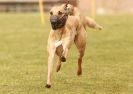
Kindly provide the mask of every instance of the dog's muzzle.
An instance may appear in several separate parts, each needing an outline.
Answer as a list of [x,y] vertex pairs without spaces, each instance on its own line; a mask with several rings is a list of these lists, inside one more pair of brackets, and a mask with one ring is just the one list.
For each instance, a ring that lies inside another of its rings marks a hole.
[[53,14],[50,18],[51,25],[53,30],[59,29],[65,26],[68,16],[69,15],[64,14],[63,16],[59,18],[58,16],[54,15]]

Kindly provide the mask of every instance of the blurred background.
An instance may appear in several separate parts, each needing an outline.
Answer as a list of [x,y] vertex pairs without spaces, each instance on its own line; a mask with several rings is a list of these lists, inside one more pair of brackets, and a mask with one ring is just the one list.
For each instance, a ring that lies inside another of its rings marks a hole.
[[[81,11],[85,13],[89,14],[95,11],[96,14],[104,15],[105,14],[111,14],[128,13],[133,13],[133,1],[131,0],[70,0],[70,3],[80,8]],[[30,11],[35,12],[39,11],[39,6],[38,8],[39,0],[0,0],[0,12],[32,12]],[[47,11],[49,11],[52,6],[54,5],[63,3],[67,1],[68,0],[40,0],[43,1],[44,6],[44,10]]]
[[0,94],[133,94],[133,0],[70,0],[70,3],[76,6],[80,9],[82,13],[95,19],[104,29],[100,31],[91,28],[87,28],[87,42],[86,51],[83,62],[83,74],[80,78],[76,76],[77,63],[78,52],[76,47],[74,45],[70,50],[70,52],[66,63],[63,63],[60,73],[55,73],[56,66],[54,66],[52,83],[53,85],[51,90],[45,89],[45,85],[47,76],[47,62],[48,57],[47,50],[47,41],[49,33],[51,26],[49,20],[49,11],[53,5],[61,4],[67,2],[67,0],[0,0]]

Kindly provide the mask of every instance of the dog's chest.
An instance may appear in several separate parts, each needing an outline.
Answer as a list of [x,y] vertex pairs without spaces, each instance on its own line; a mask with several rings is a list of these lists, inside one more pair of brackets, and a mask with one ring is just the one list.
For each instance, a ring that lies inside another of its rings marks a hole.
[[71,46],[71,45],[74,41],[75,35],[77,35],[73,32],[65,32],[65,33],[61,35],[57,35],[54,43],[55,43],[55,47],[57,47],[61,45],[63,46],[67,46],[67,47]]

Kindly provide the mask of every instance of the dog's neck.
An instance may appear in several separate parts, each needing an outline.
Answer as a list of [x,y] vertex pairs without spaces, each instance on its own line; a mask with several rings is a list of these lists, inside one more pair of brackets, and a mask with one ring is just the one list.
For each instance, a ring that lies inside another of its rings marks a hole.
[[65,31],[65,27],[63,27],[61,28],[53,31],[56,41],[57,40],[61,40],[62,36],[64,35],[66,30]]
[[74,7],[73,14],[71,15],[77,16],[78,15],[79,17],[80,13],[76,7]]

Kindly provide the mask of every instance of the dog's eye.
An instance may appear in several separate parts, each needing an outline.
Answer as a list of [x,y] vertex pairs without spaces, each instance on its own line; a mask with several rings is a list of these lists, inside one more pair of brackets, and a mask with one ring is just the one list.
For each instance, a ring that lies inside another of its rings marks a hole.
[[50,15],[53,15],[53,12],[50,12]]
[[63,14],[60,10],[58,13],[58,15],[62,15]]

